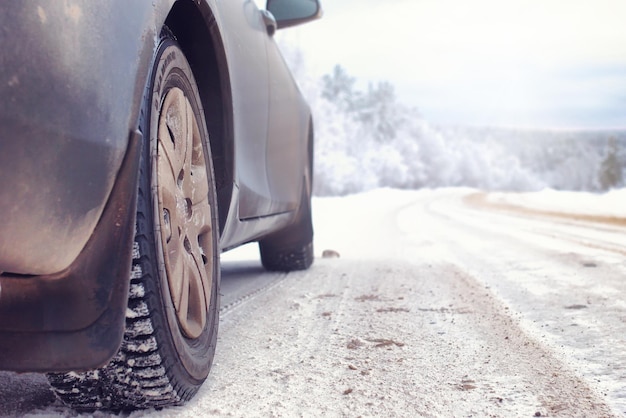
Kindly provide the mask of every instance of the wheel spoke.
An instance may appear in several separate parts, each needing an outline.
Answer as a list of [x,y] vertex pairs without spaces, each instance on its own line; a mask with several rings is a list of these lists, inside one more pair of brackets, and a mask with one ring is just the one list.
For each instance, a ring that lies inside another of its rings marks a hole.
[[212,214],[211,208],[207,199],[204,200],[199,202],[192,207],[193,215],[192,219],[188,227],[189,235],[197,238],[208,231],[210,231],[212,227],[212,222],[211,218]]
[[190,255],[188,258],[190,259],[186,269],[188,277],[186,291],[186,306],[184,310],[181,308],[181,314],[184,319],[183,326],[191,335],[201,333],[206,321],[206,310],[207,310],[203,279],[203,274],[206,275],[203,265],[199,270],[195,258]]
[[194,258],[202,280],[204,295],[206,302],[210,300],[212,285],[212,278],[211,274],[213,266],[213,260],[212,256],[213,250],[211,238],[212,231],[210,227],[205,227],[202,233],[198,235],[197,239],[195,240],[196,249],[194,252]]
[[188,136],[189,145],[185,157],[185,171],[189,173],[185,178],[183,185],[183,192],[187,198],[191,199],[193,203],[203,200],[208,196],[208,187],[206,169],[206,165],[204,156],[203,145],[196,118],[190,106],[188,106],[187,111],[189,125]]
[[159,183],[157,186],[159,189],[159,202],[163,208],[166,208],[174,214],[177,209],[179,194],[177,183],[171,172],[166,164],[160,164],[158,169],[159,179]]
[[170,172],[170,176],[176,178],[180,170],[178,167],[179,165],[179,161],[177,161],[176,152],[174,148],[173,142],[169,140],[169,135],[170,134],[165,134],[168,138],[159,138],[159,158],[164,161],[159,162],[164,165]]
[[202,280],[202,286],[207,300],[210,300],[211,284],[211,278],[210,273],[212,270],[212,265],[213,261],[211,255],[213,251],[212,244],[210,237],[212,233],[212,211],[207,197],[202,201],[193,206],[193,217],[188,227],[188,234],[192,249],[193,256]]
[[190,198],[194,206],[199,203],[208,199],[209,190],[207,180],[206,165],[192,165],[190,175],[188,181],[184,183],[185,190],[184,191],[185,195]]
[[185,168],[190,168],[192,163],[192,155],[194,144],[194,132],[197,128],[193,111],[189,102],[183,97],[184,103],[181,103],[181,114],[184,119],[185,126],[184,137],[185,144],[184,153],[184,158]]
[[166,271],[168,275],[168,279],[169,287],[172,299],[177,310],[180,305],[183,294],[185,278],[185,264],[181,255],[185,252],[180,238],[173,239],[164,246],[165,256]]
[[159,141],[158,145],[160,149],[158,155],[166,161],[172,173],[172,176],[176,179],[183,168],[183,160],[181,160],[179,140],[174,131],[170,129],[169,125],[166,121],[167,118],[162,118],[159,128],[159,132],[158,137]]

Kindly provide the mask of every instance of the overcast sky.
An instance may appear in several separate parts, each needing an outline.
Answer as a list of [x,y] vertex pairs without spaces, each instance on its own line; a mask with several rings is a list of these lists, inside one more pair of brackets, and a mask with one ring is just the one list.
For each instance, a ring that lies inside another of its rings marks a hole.
[[280,35],[300,45],[311,73],[318,75],[330,72],[335,64],[340,64],[366,88],[368,82],[387,80],[395,85],[398,98],[404,103],[418,108],[425,118],[436,123],[519,126],[526,127],[579,128],[626,127],[626,0],[478,0],[464,1],[442,0],[322,0],[325,14],[322,20],[286,31]]

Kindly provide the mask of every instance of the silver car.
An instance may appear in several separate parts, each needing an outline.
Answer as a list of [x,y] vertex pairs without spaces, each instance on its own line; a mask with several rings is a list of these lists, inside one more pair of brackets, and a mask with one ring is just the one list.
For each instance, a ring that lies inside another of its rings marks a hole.
[[308,268],[313,260],[311,206],[313,127],[311,115],[273,39],[274,31],[321,17],[319,0],[267,0],[266,10],[259,10],[251,0],[57,1],[24,0],[4,3],[0,15],[2,53],[0,57],[0,358],[0,370],[47,372],[58,397],[75,408],[118,410],[181,404],[192,398],[208,374],[215,351],[219,312],[220,252],[258,240],[262,262],[267,269],[285,271]]

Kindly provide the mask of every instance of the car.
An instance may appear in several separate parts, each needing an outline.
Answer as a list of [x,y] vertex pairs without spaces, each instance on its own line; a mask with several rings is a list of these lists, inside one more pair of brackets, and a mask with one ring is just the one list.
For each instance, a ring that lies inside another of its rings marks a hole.
[[269,0],[262,11],[251,0],[156,0],[145,2],[120,0],[47,2],[25,0],[3,4],[0,19],[3,52],[0,59],[0,235],[0,370],[46,373],[57,396],[72,408],[122,410],[180,405],[192,398],[209,373],[216,346],[219,307],[220,253],[245,243],[258,242],[262,264],[270,271],[306,270],[314,260],[311,209],[314,131],[311,113],[273,39],[274,31],[318,19],[323,14],[318,0]]

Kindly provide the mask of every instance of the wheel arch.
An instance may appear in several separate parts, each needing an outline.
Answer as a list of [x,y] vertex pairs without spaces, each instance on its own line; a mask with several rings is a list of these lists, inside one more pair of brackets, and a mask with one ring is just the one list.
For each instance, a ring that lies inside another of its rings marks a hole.
[[190,65],[198,86],[208,130],[217,192],[220,233],[223,232],[232,198],[234,179],[234,145],[231,88],[224,47],[214,15],[209,6],[205,2],[177,1],[173,6],[166,20],[165,24],[176,38]]

